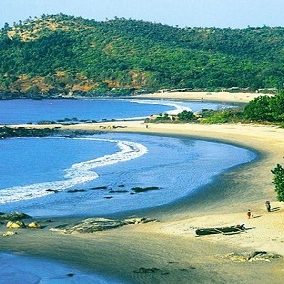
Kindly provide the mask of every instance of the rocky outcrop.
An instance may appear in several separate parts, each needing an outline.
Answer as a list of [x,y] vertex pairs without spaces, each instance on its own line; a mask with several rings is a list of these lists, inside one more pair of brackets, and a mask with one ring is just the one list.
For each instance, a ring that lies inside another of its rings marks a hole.
[[281,258],[281,256],[280,255],[264,251],[255,251],[251,253],[247,252],[241,253],[231,253],[221,256],[217,256],[224,259],[228,259],[234,262],[250,262],[261,261],[270,262],[273,260]]
[[0,213],[0,220],[7,221],[18,221],[26,219],[28,219],[32,218],[32,217],[24,213],[18,212],[12,212],[10,213]]
[[157,221],[156,219],[140,218],[133,218],[121,220],[108,219],[104,218],[89,218],[84,220],[83,220],[79,223],[71,225],[65,225],[67,224],[57,226],[57,227],[51,229],[49,230],[67,234],[78,233],[93,233],[95,232],[108,230],[120,227],[127,225],[136,224],[143,224],[145,223]]
[[17,229],[24,228],[26,227],[24,223],[21,221],[16,221],[14,222],[10,221],[6,224],[6,228],[11,229]]

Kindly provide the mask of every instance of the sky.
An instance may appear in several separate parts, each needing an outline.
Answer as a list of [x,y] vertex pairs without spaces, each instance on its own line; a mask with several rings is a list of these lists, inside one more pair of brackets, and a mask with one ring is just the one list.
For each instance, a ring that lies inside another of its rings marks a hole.
[[186,27],[220,27],[243,28],[250,26],[284,26],[284,0],[0,0],[0,27],[4,26],[5,21],[11,24],[20,20],[24,20],[31,16],[39,16],[43,14],[53,14],[62,13],[90,19],[103,20],[115,18],[115,16],[157,22],[174,26]]

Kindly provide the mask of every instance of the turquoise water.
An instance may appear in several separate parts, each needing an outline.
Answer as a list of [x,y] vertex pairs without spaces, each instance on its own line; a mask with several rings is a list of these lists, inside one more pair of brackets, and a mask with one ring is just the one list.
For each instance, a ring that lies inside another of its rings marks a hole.
[[91,284],[117,284],[123,283],[110,277],[108,277],[97,274],[82,271],[68,265],[52,261],[45,260],[38,258],[34,258],[22,255],[18,255],[5,253],[0,253],[0,260],[1,265],[0,276],[0,284],[35,284],[39,283],[44,284],[74,284],[78,283]]
[[[191,194],[200,187],[208,183],[217,175],[230,168],[250,161],[255,158],[255,154],[249,150],[226,144],[183,138],[177,138],[132,134],[112,133],[114,134],[99,134],[78,139],[64,138],[27,138],[9,139],[0,141],[0,158],[6,163],[1,166],[0,195],[0,211],[18,210],[36,216],[101,215],[137,209],[153,207],[170,203]],[[134,194],[132,187],[151,187],[158,186],[159,190]],[[84,189],[84,192],[68,193],[69,189]],[[61,191],[55,194],[47,191],[51,189]],[[101,186],[108,187],[104,189],[93,189]]]
[[152,114],[157,114],[163,112],[177,110],[190,109],[194,111],[198,111],[204,108],[214,109],[225,106],[221,104],[194,102],[176,102],[172,101],[140,100],[101,99],[90,99],[72,100],[68,99],[62,100],[26,100],[20,99],[18,100],[0,100],[0,124],[20,124],[33,122],[34,123],[42,121],[53,121],[67,118],[70,119],[76,118],[80,120],[93,120],[100,121],[104,119],[126,119],[138,117],[146,117]]

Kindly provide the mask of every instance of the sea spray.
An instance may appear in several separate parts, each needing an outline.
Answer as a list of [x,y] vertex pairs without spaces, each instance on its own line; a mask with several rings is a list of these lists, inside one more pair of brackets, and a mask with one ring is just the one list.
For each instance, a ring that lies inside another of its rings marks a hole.
[[72,138],[72,139],[96,141],[102,141],[114,143],[119,147],[120,151],[113,154],[103,156],[95,159],[73,164],[70,168],[66,169],[64,176],[65,180],[46,182],[23,186],[18,186],[1,189],[0,204],[2,204],[41,197],[50,194],[52,190],[61,191],[71,188],[78,185],[87,183],[98,178],[99,176],[94,170],[98,168],[132,160],[140,157],[147,153],[147,148],[143,145],[138,143],[127,141],[95,138],[89,137],[82,137],[78,138]]

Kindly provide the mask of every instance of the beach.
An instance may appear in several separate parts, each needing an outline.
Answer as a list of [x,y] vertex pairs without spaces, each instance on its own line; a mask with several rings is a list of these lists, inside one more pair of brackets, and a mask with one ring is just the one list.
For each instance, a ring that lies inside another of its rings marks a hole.
[[[231,124],[213,125],[187,124],[148,124],[148,129],[142,121],[95,123],[59,126],[63,129],[139,133],[153,135],[187,137],[228,143],[255,150],[258,154],[258,159],[251,163],[232,169],[217,177],[209,184],[200,189],[196,195],[189,198],[184,198],[174,203],[156,208],[123,214],[127,216],[144,216],[158,219],[158,222],[125,226],[117,229],[89,234],[76,234],[68,235],[50,231],[49,228],[58,224],[71,223],[79,220],[58,218],[46,228],[41,230],[20,230],[18,234],[9,238],[0,238],[1,250],[11,250],[17,252],[25,252],[30,255],[58,260],[117,278],[126,283],[179,283],[282,283],[284,275],[284,204],[276,201],[271,171],[277,163],[283,163],[284,130],[275,126]],[[239,234],[227,235],[219,234],[199,237],[195,236],[195,228],[231,226],[244,223],[247,231]],[[256,251],[263,251],[283,256],[269,261],[247,261],[240,255],[252,253]],[[272,212],[267,212],[265,206],[266,199],[272,202]],[[43,128],[47,125],[20,125],[27,127]],[[252,212],[253,218],[248,219],[246,213],[249,208]],[[50,125],[50,127],[57,127],[60,125]]]
[[[238,284],[241,276],[243,283],[251,283],[250,279],[255,278],[254,283],[260,283],[264,278],[269,279],[274,283],[280,283],[284,273],[282,259],[268,263],[262,262],[253,264],[233,261],[223,257],[233,252],[249,252],[263,250],[277,254],[284,255],[283,245],[284,241],[284,207],[282,203],[276,201],[273,189],[271,169],[282,160],[284,145],[284,129],[271,126],[249,125],[238,125],[156,124],[150,124],[146,130],[144,122],[118,122],[123,128],[114,128],[118,123],[86,124],[67,126],[61,128],[107,131],[116,131],[142,133],[169,136],[174,135],[225,142],[255,149],[259,154],[259,160],[228,172],[211,184],[207,186],[194,197],[189,200],[182,200],[174,204],[136,213],[144,216],[157,218],[160,222],[130,226],[94,234],[63,235],[45,230],[30,232],[23,231],[13,238],[1,239],[1,247],[5,250],[25,251],[33,255],[38,255],[77,264],[103,272],[119,278],[128,279],[132,282],[143,283],[151,283],[155,282],[172,283],[176,281],[187,284],[191,281],[213,282],[211,277],[213,273],[217,283],[231,281]],[[205,236],[201,238],[195,238],[194,227],[211,227],[233,225],[244,223],[246,227],[251,229],[244,233],[230,236],[224,235]],[[156,267],[165,273],[133,273],[140,267]],[[266,212],[264,204],[266,200],[270,200],[275,211],[270,213]],[[248,209],[252,211],[254,218],[248,220],[245,213]],[[53,251],[49,247],[59,247],[60,249]],[[55,221],[60,224],[64,221],[59,219]]]
[[229,103],[247,103],[252,100],[259,96],[264,95],[273,96],[270,94],[255,93],[233,92],[177,92],[171,91],[173,92],[164,91],[166,92],[159,92],[148,94],[136,95],[135,98],[146,99],[160,99],[183,100],[190,100],[218,102]]

